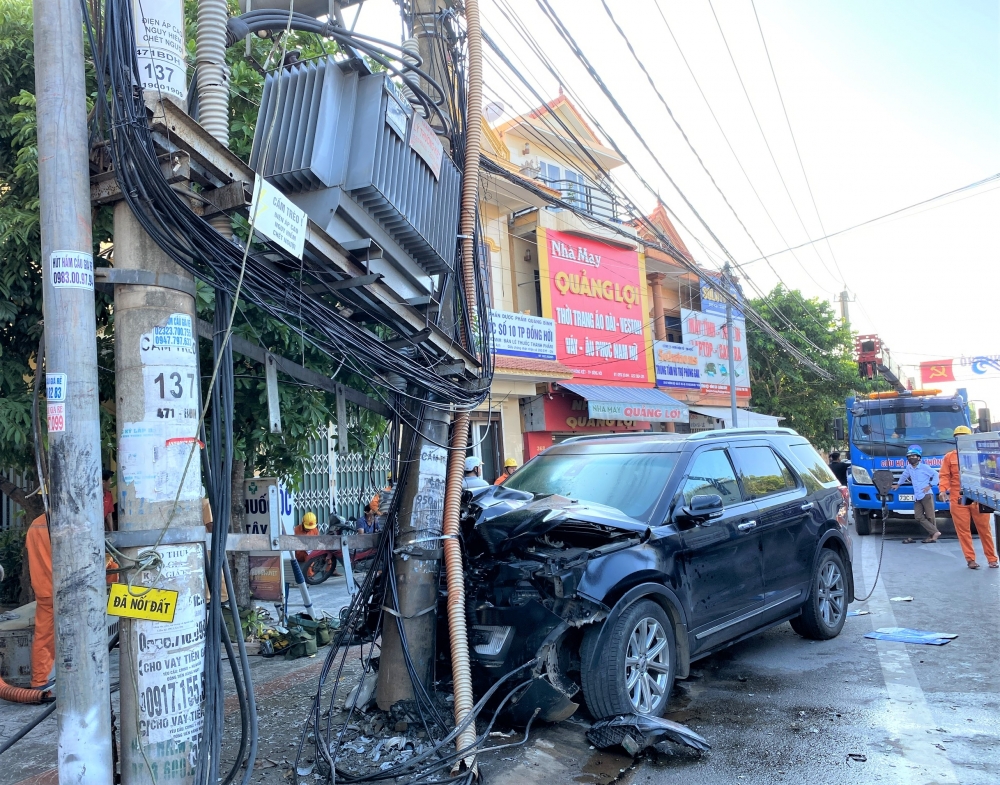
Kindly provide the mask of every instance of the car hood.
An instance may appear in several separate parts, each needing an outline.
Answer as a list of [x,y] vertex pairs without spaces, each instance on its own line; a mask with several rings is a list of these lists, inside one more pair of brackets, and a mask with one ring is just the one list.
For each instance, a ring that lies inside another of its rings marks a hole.
[[582,500],[574,500],[554,494],[535,494],[501,487],[477,495],[473,503],[481,509],[476,517],[476,530],[492,554],[499,554],[526,544],[568,522],[579,524],[590,524],[627,533],[645,533],[649,525],[626,515],[616,508]]

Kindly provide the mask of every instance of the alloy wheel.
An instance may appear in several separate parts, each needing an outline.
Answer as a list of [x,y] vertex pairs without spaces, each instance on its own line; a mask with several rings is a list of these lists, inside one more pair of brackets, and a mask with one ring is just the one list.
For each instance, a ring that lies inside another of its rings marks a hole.
[[660,623],[655,618],[645,617],[639,620],[629,636],[625,658],[626,689],[631,703],[637,713],[647,715],[656,714],[668,698],[666,693],[670,670],[670,657],[672,656],[667,635]]
[[837,565],[831,561],[827,561],[822,567],[817,577],[817,594],[820,614],[825,624],[831,628],[835,627],[839,622],[844,612],[846,595],[843,576]]

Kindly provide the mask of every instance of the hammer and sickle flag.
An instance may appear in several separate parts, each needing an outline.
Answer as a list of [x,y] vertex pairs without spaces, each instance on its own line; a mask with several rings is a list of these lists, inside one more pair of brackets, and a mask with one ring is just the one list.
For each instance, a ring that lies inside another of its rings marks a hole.
[[923,362],[920,364],[921,374],[921,380],[923,384],[942,382],[950,382],[955,381],[952,358],[938,361]]

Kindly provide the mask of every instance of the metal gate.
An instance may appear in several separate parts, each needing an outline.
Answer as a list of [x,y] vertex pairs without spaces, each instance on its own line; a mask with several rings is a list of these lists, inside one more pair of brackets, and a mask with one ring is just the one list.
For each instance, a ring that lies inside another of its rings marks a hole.
[[386,486],[390,465],[389,446],[383,441],[374,455],[356,452],[340,455],[336,449],[336,427],[331,423],[324,437],[309,441],[310,457],[303,461],[303,487],[294,494],[294,517],[297,524],[306,511],[315,512],[321,533],[327,531],[332,510],[348,521],[357,519],[374,494]]

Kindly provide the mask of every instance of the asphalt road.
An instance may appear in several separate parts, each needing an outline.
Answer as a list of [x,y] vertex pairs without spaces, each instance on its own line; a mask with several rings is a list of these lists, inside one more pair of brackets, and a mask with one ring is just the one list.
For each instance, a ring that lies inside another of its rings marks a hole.
[[[695,664],[690,678],[676,684],[668,717],[693,727],[712,743],[712,751],[700,757],[676,748],[655,760],[643,757],[636,763],[592,750],[568,724],[542,730],[519,762],[492,764],[503,770],[486,782],[605,783],[616,777],[623,785],[651,785],[680,782],[690,785],[802,783],[838,785],[850,783],[995,785],[1000,779],[1000,569],[969,570],[955,538],[932,544],[901,544],[915,526],[898,523],[887,530],[880,576],[870,600],[853,604],[851,610],[868,610],[870,615],[849,617],[841,636],[829,642],[812,642],[798,637],[786,623]],[[872,629],[896,626],[959,634],[945,647],[868,641],[863,636]],[[871,586],[879,563],[880,537],[853,537],[858,594],[863,597]],[[898,596],[913,596],[912,602],[891,601]]]

